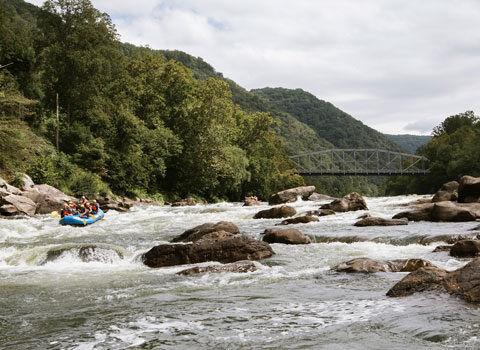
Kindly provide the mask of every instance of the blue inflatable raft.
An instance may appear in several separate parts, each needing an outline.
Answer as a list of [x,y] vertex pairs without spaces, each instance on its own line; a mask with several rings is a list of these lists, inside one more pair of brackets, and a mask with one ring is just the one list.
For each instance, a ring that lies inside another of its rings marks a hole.
[[78,214],[76,215],[72,215],[63,217],[59,222],[62,225],[66,225],[85,226],[91,224],[99,220],[103,219],[104,215],[104,213],[100,208],[97,213],[98,214],[92,215],[91,215],[87,218],[80,218]]

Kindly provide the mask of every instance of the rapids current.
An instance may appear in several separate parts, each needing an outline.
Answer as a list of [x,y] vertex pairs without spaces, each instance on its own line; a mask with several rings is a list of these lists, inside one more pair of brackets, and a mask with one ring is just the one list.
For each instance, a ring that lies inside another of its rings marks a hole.
[[[256,263],[258,271],[244,274],[229,273],[180,276],[175,274],[189,265],[151,269],[140,263],[139,256],[155,245],[167,242],[187,229],[207,222],[232,221],[242,233],[259,239],[264,229],[273,227],[280,219],[251,219],[255,213],[269,206],[242,207],[242,203],[221,203],[191,207],[136,207],[127,213],[108,212],[103,221],[81,228],[60,226],[57,219],[47,216],[25,217],[0,220],[0,349],[256,349],[440,349],[445,348],[480,349],[480,308],[445,294],[425,293],[403,298],[388,298],[384,294],[407,273],[348,274],[332,272],[330,267],[357,257],[380,259],[423,258],[444,269],[453,270],[465,265],[469,260],[450,257],[447,252],[433,253],[434,247],[442,242],[426,245],[418,244],[423,236],[470,233],[479,223],[445,223],[415,222],[405,226],[379,227],[353,227],[358,217],[368,211],[341,213],[320,218],[319,222],[289,226],[297,228],[312,239],[313,244],[298,246],[273,244],[274,257]],[[401,205],[419,198],[414,196],[366,198],[369,214],[388,218],[406,208]],[[322,202],[305,202],[300,200],[293,204],[299,216],[318,208]],[[348,237],[361,237],[363,241],[346,244],[338,241]]]

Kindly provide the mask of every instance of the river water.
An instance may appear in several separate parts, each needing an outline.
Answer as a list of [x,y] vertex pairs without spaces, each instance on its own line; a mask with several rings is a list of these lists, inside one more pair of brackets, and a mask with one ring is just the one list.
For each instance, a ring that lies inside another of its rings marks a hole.
[[[252,220],[254,213],[269,207],[242,207],[242,203],[222,203],[190,207],[137,207],[126,213],[108,212],[103,221],[81,228],[59,226],[57,219],[44,216],[0,220],[0,349],[326,349],[480,349],[480,307],[445,294],[425,293],[403,298],[389,298],[384,294],[407,273],[350,274],[333,272],[331,268],[341,262],[358,257],[378,259],[423,258],[442,268],[453,270],[465,265],[469,260],[452,258],[447,252],[431,253],[438,243],[427,246],[418,244],[420,238],[427,235],[467,233],[479,223],[411,223],[407,226],[357,228],[352,225],[365,211],[345,213],[320,218],[319,222],[289,226],[297,228],[312,238],[314,244],[298,246],[273,244],[274,257],[257,263],[258,271],[245,274],[228,273],[181,276],[175,273],[190,266],[149,269],[138,260],[139,255],[155,245],[165,243],[185,230],[206,222],[231,221],[239,227],[242,234],[260,238],[263,230],[281,221],[276,219]],[[366,198],[370,215],[388,217],[405,209],[401,204],[418,199],[414,196]],[[292,204],[299,215],[318,208],[321,203],[299,201]],[[82,261],[75,247],[93,243],[102,246]],[[328,242],[346,236],[361,236],[368,240],[354,243]],[[48,260],[47,251],[57,248],[73,248]]]

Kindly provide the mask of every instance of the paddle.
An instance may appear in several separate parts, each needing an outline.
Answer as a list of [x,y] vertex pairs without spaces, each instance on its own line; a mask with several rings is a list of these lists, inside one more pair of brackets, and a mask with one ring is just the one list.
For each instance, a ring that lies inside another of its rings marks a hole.
[[59,215],[58,211],[55,211],[51,212],[50,216],[53,218],[54,217],[58,216]]

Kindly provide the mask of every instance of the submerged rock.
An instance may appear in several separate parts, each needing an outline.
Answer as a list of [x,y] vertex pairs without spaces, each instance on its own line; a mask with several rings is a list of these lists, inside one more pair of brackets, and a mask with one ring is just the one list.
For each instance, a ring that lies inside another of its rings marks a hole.
[[318,218],[311,216],[307,215],[305,216],[297,217],[284,220],[280,223],[276,225],[285,225],[296,224],[314,222],[318,222],[319,220]]
[[117,259],[123,259],[125,255],[129,254],[127,250],[107,244],[97,243],[95,244],[67,244],[51,248],[47,251],[45,259],[41,264],[42,265],[46,263],[54,261],[64,256],[69,255],[75,258],[79,258],[83,262],[91,262],[95,261],[104,262],[111,262]]
[[433,266],[430,262],[422,259],[398,259],[390,261],[379,261],[368,258],[357,258],[342,263],[332,269],[338,272],[412,272],[422,267]]
[[255,272],[257,269],[256,265],[252,261],[244,260],[242,261],[238,261],[230,264],[214,265],[198,267],[194,267],[177,272],[177,274],[182,275],[190,275],[202,273],[221,273],[225,272],[240,273]]
[[186,197],[188,198],[182,199],[179,201],[172,203],[171,204],[172,207],[181,206],[193,206],[197,205],[197,204],[194,198],[190,197]]
[[297,201],[298,197],[300,197],[305,200],[312,195],[315,190],[315,186],[301,186],[303,187],[298,187],[290,189],[285,190],[277,193],[271,196],[268,201],[270,205],[285,204],[283,203],[293,202]]
[[263,241],[269,243],[297,244],[310,244],[311,242],[310,238],[306,236],[297,229],[266,229],[264,232]]
[[223,263],[229,263],[241,260],[259,260],[271,257],[274,253],[269,244],[246,236],[235,236],[235,237],[218,241],[203,240],[190,244],[163,244],[154,247],[140,257],[142,261],[145,265],[153,268],[186,264],[192,264],[209,261],[217,261]]
[[[206,235],[210,234],[209,238],[218,240],[222,235],[222,234],[213,235],[212,233],[221,231],[235,235],[240,232],[237,226],[231,222],[221,221],[216,223],[205,223],[188,230],[187,230],[179,236],[171,240],[171,242],[194,242],[199,240],[203,238],[207,239]],[[223,235],[225,238],[231,235]]]
[[384,218],[367,216],[354,224],[354,226],[362,227],[371,226],[385,226],[404,225],[408,225],[408,219],[404,218],[400,219],[386,219]]
[[366,203],[362,196],[360,196],[357,192],[353,192],[346,195],[341,199],[337,199],[328,204],[322,205],[320,209],[330,209],[336,212],[342,212],[362,210],[368,210]]
[[335,211],[334,211],[330,209],[318,209],[320,210],[309,211],[305,214],[311,216],[313,215],[322,217],[321,216],[335,215],[336,214]]
[[261,205],[261,201],[257,200],[245,200],[243,206],[257,206]]
[[294,216],[296,214],[296,210],[293,207],[285,205],[283,206],[270,208],[272,209],[263,210],[255,214],[253,218],[255,219],[266,218],[270,219],[271,218],[282,218]]
[[473,239],[480,238],[480,235],[476,233],[471,233],[473,234],[452,234],[434,235],[422,237],[419,242],[419,244],[426,245],[433,244],[431,243],[438,242],[445,242],[449,244],[453,244],[459,241],[466,239]]

